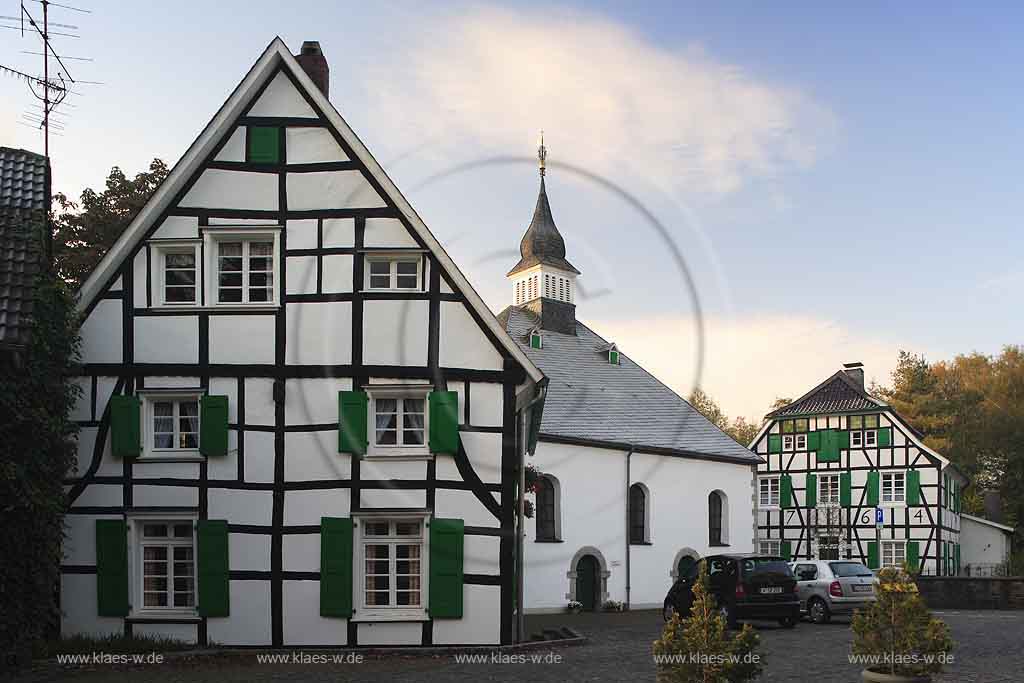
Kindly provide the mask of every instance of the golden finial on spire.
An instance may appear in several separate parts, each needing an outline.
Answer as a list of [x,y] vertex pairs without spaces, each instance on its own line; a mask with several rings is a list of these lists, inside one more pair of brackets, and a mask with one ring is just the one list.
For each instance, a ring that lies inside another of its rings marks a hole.
[[540,140],[538,150],[539,168],[540,176],[544,178],[545,172],[545,163],[547,152],[544,142],[544,133],[542,129],[540,132]]

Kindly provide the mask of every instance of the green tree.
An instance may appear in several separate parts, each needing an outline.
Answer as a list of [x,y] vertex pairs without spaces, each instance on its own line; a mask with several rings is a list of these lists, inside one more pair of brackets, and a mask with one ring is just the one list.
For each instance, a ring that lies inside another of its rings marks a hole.
[[693,390],[689,398],[689,403],[710,421],[724,431],[729,425],[729,421],[726,415],[710,395],[709,395],[702,389],[698,387]]
[[60,192],[53,197],[58,210],[52,217],[52,227],[54,234],[54,258],[60,276],[75,288],[79,286],[111,247],[168,174],[168,167],[161,159],[153,159],[148,169],[129,179],[119,167],[113,167],[101,193],[89,188],[84,189],[77,204]]
[[31,337],[18,363],[6,359],[0,374],[0,523],[0,641],[0,654],[15,653],[21,657],[59,618],[54,588],[59,578],[65,500],[63,481],[73,468],[76,426],[70,419],[70,411],[79,393],[77,385],[66,381],[78,356],[77,318],[68,284],[46,271],[37,278],[31,321]]
[[738,442],[745,446],[749,446],[754,439],[760,429],[760,425],[747,421],[743,416],[738,416],[732,420],[731,424],[724,430],[727,433]]
[[757,650],[760,643],[759,635],[747,623],[735,637],[729,638],[725,619],[718,611],[715,599],[710,590],[706,564],[702,563],[699,577],[693,588],[693,602],[689,615],[684,619],[677,612],[664,628],[661,637],[653,643],[658,683],[713,683],[750,681],[760,676],[763,669],[762,659]]

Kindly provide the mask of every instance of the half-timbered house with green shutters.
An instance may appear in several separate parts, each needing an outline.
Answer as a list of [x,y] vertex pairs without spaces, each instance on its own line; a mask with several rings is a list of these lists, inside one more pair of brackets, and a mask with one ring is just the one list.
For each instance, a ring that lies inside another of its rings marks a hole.
[[317,43],[306,43],[296,56],[275,38],[81,288],[82,352],[78,470],[66,481],[69,504],[61,599],[64,632],[149,634],[241,646],[335,646],[510,643],[514,637],[514,528],[518,460],[523,446],[516,429],[544,377],[506,333],[426,226],[328,100],[328,66]]
[[961,494],[968,481],[945,457],[926,446],[920,433],[886,403],[870,395],[864,388],[864,372],[861,363],[850,363],[803,396],[771,413],[750,448],[764,461],[758,466],[755,493],[757,550],[797,559],[857,559],[872,568],[909,564],[922,574],[957,575],[960,567],[960,528]]

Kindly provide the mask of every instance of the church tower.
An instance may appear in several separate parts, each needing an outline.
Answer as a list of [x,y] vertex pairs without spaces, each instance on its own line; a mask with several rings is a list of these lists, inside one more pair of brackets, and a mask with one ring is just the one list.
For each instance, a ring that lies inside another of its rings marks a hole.
[[540,317],[542,329],[565,334],[576,334],[574,297],[576,276],[581,273],[566,260],[565,243],[553,220],[545,186],[545,162],[547,154],[542,132],[538,150],[540,187],[533,218],[521,241],[520,248],[521,260],[506,274],[513,286],[513,302],[515,306],[524,307],[532,311]]

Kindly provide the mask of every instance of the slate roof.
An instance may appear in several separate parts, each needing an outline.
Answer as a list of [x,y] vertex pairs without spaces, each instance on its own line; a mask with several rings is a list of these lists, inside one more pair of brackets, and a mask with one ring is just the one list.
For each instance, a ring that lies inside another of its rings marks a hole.
[[46,158],[24,150],[0,147],[0,347],[22,346],[28,342],[28,321],[34,301],[33,283],[41,268],[43,255],[39,227],[45,219],[48,191],[46,177]]
[[840,370],[800,398],[768,414],[766,418],[774,418],[799,415],[830,414],[887,407],[886,403],[872,397],[853,379],[845,371]]
[[620,353],[620,366],[610,365],[607,359],[608,342],[582,323],[576,322],[577,335],[562,334],[548,330],[542,330],[542,349],[530,348],[528,335],[540,323],[539,317],[528,309],[512,306],[501,312],[498,318],[512,338],[549,379],[540,432],[542,438],[549,436],[633,445],[638,448],[662,449],[696,457],[705,456],[751,463],[759,462],[757,456],[716,427],[686,401],[624,354]]
[[573,273],[580,272],[566,260],[566,250],[564,240],[554,222],[546,192],[544,177],[542,176],[537,202],[532,220],[521,241],[520,248],[521,260],[508,272],[509,276],[540,264],[549,265]]

